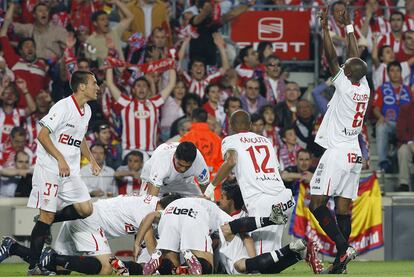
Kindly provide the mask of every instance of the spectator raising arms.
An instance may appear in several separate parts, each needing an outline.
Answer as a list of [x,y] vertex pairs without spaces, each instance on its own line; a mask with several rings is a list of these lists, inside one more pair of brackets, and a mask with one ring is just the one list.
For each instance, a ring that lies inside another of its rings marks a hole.
[[[196,94],[202,98],[204,97],[205,90],[208,85],[212,83],[216,82],[222,77],[229,67],[228,58],[225,50],[226,44],[223,39],[220,33],[215,33],[211,36],[213,36],[214,42],[217,46],[219,50],[222,64],[222,67],[216,73],[207,74],[205,58],[203,57],[191,57],[191,62],[189,67],[190,73],[189,75],[186,71],[182,71],[183,78],[189,90],[189,93],[193,93]],[[184,42],[178,54],[180,62],[183,62],[185,52],[189,44],[190,38],[187,38]]]
[[121,12],[125,17],[112,29],[109,24],[108,15],[104,10],[98,10],[92,14],[92,20],[95,30],[87,40],[86,42],[97,50],[92,52],[87,51],[86,54],[87,58],[93,59],[97,59],[100,66],[102,66],[105,59],[109,56],[115,56],[124,61],[124,55],[121,46],[121,37],[123,33],[130,25],[133,19],[133,15],[126,5],[126,4],[119,0],[110,0],[110,2],[120,9]]
[[[42,60],[37,59],[36,52],[36,46],[34,38],[25,38],[20,40],[17,47],[18,55],[15,52],[11,45],[7,36],[6,36],[8,28],[12,22],[12,18],[14,10],[14,4],[11,3],[6,15],[2,26],[0,30],[0,41],[6,62],[8,67],[12,70],[16,77],[25,80],[27,84],[28,92],[34,97],[38,94],[40,90],[46,87],[48,82],[48,78],[46,74],[47,70],[46,63]],[[27,104],[24,97],[21,97],[17,106],[24,108]]]
[[[33,38],[36,46],[36,56],[47,61],[50,64],[55,64],[57,60],[61,58],[66,44],[67,32],[63,27],[57,25],[50,21],[49,12],[49,8],[45,3],[40,2],[33,7],[34,24],[27,24],[13,23],[14,31],[16,34],[24,38]],[[13,9],[14,5],[9,8]]]
[[151,84],[145,77],[141,77],[135,80],[132,86],[131,91],[132,97],[126,96],[122,94],[120,89],[115,85],[113,77],[113,70],[109,68],[106,72],[107,81],[107,85],[113,97],[117,103],[118,109],[120,111],[123,129],[122,130],[122,143],[124,155],[133,150],[140,150],[149,154],[156,148],[159,119],[159,112],[161,107],[174,88],[176,81],[176,73],[174,69],[169,69],[169,80],[166,87],[156,95],[151,97]]

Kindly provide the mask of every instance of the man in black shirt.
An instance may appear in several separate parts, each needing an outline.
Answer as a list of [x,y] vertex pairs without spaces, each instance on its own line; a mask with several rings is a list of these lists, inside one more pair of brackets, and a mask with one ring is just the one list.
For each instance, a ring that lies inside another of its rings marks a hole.
[[302,149],[297,152],[297,166],[291,166],[286,168],[281,172],[281,176],[284,183],[287,188],[291,189],[294,196],[298,194],[299,185],[302,180],[305,183],[309,184],[309,183],[313,176],[314,168],[311,168],[311,154],[307,149]]

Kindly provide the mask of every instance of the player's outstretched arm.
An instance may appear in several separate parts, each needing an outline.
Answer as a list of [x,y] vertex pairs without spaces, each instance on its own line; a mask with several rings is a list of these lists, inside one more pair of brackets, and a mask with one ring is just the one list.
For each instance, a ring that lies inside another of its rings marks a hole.
[[38,136],[38,140],[47,152],[51,155],[57,160],[58,164],[59,172],[59,176],[64,177],[70,176],[70,169],[64,157],[60,151],[59,151],[53,143],[50,137],[50,133],[48,128],[43,126],[40,131]]
[[336,51],[332,41],[332,39],[329,33],[328,20],[328,15],[329,5],[319,16],[322,29],[323,37],[323,44],[326,58],[331,72],[332,76],[335,76],[339,71],[340,70],[339,65],[337,59]]
[[358,46],[356,38],[354,34],[354,28],[351,21],[348,10],[348,6],[349,4],[347,2],[346,7],[344,13],[341,19],[346,27],[347,37],[348,58],[359,57],[359,53]]

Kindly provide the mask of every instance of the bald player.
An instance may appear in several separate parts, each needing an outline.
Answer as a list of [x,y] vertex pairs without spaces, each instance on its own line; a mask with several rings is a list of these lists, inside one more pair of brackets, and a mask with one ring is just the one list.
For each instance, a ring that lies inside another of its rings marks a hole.
[[[222,142],[222,154],[225,161],[220,168],[214,180],[207,188],[205,192],[206,196],[212,199],[215,186],[222,182],[229,174],[234,169],[249,216],[256,217],[263,217],[269,215],[273,206],[280,206],[285,214],[289,215],[292,211],[295,203],[292,197],[292,193],[290,189],[286,189],[279,173],[279,164],[271,141],[266,137],[250,132],[251,122],[249,114],[241,109],[231,114],[230,125],[235,134],[224,138]],[[252,233],[252,237],[255,242],[256,253],[260,254],[281,248],[281,238],[283,231],[283,224],[279,225],[273,225],[257,230]]]
[[[336,90],[316,136],[314,141],[326,149],[320,161],[310,184],[311,201],[309,208],[327,235],[335,242],[337,251],[336,259],[330,269],[330,273],[344,273],[347,263],[356,258],[357,252],[348,242],[351,231],[351,217],[349,208],[352,200],[357,197],[360,174],[362,167],[362,158],[357,136],[362,132],[364,116],[368,105],[370,90],[366,77],[367,71],[367,64],[359,58],[358,46],[354,34],[354,30],[346,10],[342,12],[341,19],[346,26],[347,36],[348,58],[343,66],[339,67],[335,50],[328,28],[328,14],[326,9],[320,16],[321,23],[323,30],[323,41],[326,58],[333,76],[332,80]],[[336,220],[327,207],[327,202],[330,197],[334,197]]]

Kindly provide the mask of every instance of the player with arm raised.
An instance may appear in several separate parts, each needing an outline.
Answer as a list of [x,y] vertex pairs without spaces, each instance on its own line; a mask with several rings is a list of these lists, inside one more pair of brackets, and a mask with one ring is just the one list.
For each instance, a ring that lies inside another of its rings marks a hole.
[[[356,258],[357,252],[347,243],[351,232],[351,217],[349,208],[352,200],[356,198],[357,194],[362,163],[362,158],[357,136],[361,133],[365,113],[368,105],[370,90],[366,77],[367,67],[366,63],[358,57],[358,48],[353,28],[346,9],[342,15],[342,20],[346,26],[347,36],[348,58],[343,66],[339,67],[335,50],[329,33],[328,22],[328,10],[324,11],[320,16],[323,33],[323,42],[326,56],[330,70],[333,76],[332,80],[336,90],[333,97],[328,105],[328,109],[314,141],[326,149],[320,161],[310,184],[311,201],[309,207],[321,227],[335,243],[338,252],[330,273],[343,273],[348,262]],[[327,207],[327,202],[331,196],[335,198],[335,205],[336,221]]]
[[[87,102],[96,99],[99,88],[94,74],[90,72],[77,71],[72,74],[70,84],[73,94],[61,100],[54,105],[46,116],[41,119],[40,123],[42,127],[38,136],[37,161],[34,169],[33,180],[33,186],[27,206],[39,209],[39,217],[32,231],[30,248],[32,252],[28,275],[40,274],[42,270],[38,265],[41,252],[46,238],[49,234],[52,223],[88,217],[92,212],[92,205],[88,189],[79,174],[80,170],[80,159],[81,153],[91,161],[93,175],[98,175],[101,169],[91,154],[85,139],[85,135],[91,115],[91,110]],[[67,206],[58,211],[58,204]]]

